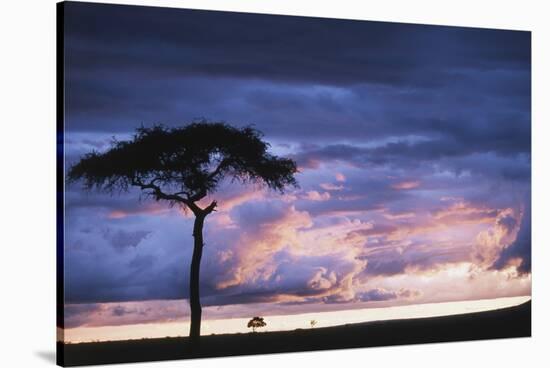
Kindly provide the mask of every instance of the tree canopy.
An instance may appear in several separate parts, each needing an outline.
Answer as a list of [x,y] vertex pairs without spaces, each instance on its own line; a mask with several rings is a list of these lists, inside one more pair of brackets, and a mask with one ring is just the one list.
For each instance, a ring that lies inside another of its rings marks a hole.
[[256,328],[266,327],[265,326],[267,325],[263,317],[255,316],[248,322],[247,327],[253,329],[254,332]]
[[260,183],[282,192],[287,185],[298,186],[294,176],[297,171],[296,163],[290,159],[276,157],[268,152],[269,144],[262,140],[262,133],[250,126],[237,128],[222,122],[213,122],[200,121],[181,127],[171,128],[160,125],[138,128],[132,139],[127,141],[113,141],[110,149],[105,152],[91,152],[84,156],[78,163],[71,167],[68,173],[68,181],[82,180],[87,189],[97,188],[101,190],[110,191],[115,189],[126,190],[131,186],[136,186],[144,190],[155,199],[188,204],[198,201],[214,191],[223,178],[245,182]]

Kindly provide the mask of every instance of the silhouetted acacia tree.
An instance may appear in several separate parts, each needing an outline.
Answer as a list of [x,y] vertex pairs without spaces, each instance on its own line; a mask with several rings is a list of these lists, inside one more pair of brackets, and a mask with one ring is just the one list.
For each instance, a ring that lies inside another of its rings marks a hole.
[[264,327],[267,325],[263,317],[259,317],[257,316],[255,317],[254,317],[248,322],[247,327],[253,329],[253,332],[255,332],[256,328],[259,328]]
[[140,188],[145,194],[157,201],[165,201],[172,205],[179,205],[190,210],[195,216],[193,232],[194,245],[190,273],[189,299],[191,311],[190,338],[195,346],[200,336],[201,308],[199,293],[200,263],[204,244],[203,239],[203,226],[206,217],[215,210],[217,204],[215,200],[202,209],[197,202],[215,191],[222,179],[226,178],[244,183],[259,183],[282,193],[287,186],[298,186],[294,176],[297,171],[296,163],[290,159],[276,157],[268,152],[269,144],[262,140],[262,134],[252,127],[236,128],[224,123],[214,123],[199,121],[183,127],[171,128],[160,126],[149,128],[142,127],[137,129],[132,139],[127,141],[114,141],[110,149],[102,153],[96,152],[88,153],[77,163],[71,167],[68,173],[69,182],[82,180],[85,188],[89,190],[93,188],[109,192],[127,190],[131,187]]

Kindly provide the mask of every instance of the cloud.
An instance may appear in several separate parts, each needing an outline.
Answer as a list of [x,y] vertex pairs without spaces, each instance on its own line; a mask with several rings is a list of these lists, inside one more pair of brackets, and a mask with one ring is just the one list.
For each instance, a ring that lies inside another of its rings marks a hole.
[[128,266],[134,269],[141,270],[146,270],[152,268],[157,258],[153,255],[149,254],[137,254],[133,259],[128,262]]
[[395,299],[398,297],[398,293],[377,288],[378,289],[372,289],[368,291],[359,293],[357,296],[358,299],[362,301],[382,301]]
[[[528,152],[530,143],[528,128],[530,121],[530,34],[525,32],[327,19],[169,9],[127,8],[107,5],[68,4],[66,26],[67,132],[104,132],[108,139],[113,132],[128,134],[139,124],[151,125],[157,122],[174,125],[199,117],[225,120],[238,125],[253,123],[267,135],[286,141],[310,142],[314,140],[369,143],[381,139],[393,139],[395,144],[379,154],[389,156],[396,150],[408,155],[428,157],[429,152],[450,154],[471,147],[477,150],[488,147],[495,151]],[[420,136],[432,140],[430,145],[408,144],[395,140],[406,136]],[[83,138],[83,142],[103,147],[96,139]],[[103,28],[94,27],[100,17]],[[300,39],[290,38],[291,34],[301,34]],[[439,50],[436,58],[433,53],[434,48]]]
[[164,301],[155,300],[156,301],[114,303],[67,304],[64,308],[66,328],[109,326],[119,326],[133,324],[170,322],[181,320],[189,315],[188,309],[186,305],[182,300]]
[[[358,300],[356,294],[363,291],[362,283],[371,278],[427,272],[445,265],[470,260],[470,246],[481,230],[495,225],[510,228],[515,222],[503,212],[483,204],[475,204],[447,190],[448,196],[441,196],[438,185],[426,185],[426,191],[435,190],[434,198],[424,197],[420,201],[408,191],[395,191],[389,185],[396,177],[384,178],[383,174],[370,171],[371,176],[351,174],[347,176],[346,189],[324,201],[310,201],[300,198],[307,190],[288,197],[267,193],[247,194],[252,188],[238,187],[220,193],[221,202],[241,199],[209,218],[205,227],[206,244],[203,267],[202,292],[204,305],[224,305],[237,303],[325,303],[324,298],[328,301],[344,303]],[[118,301],[185,298],[187,294],[187,267],[190,258],[192,217],[186,217],[176,210],[164,216],[130,216],[119,219],[101,217],[91,222],[89,218],[100,206],[71,206],[71,229],[81,229],[86,232],[71,231],[67,239],[73,244],[78,240],[80,246],[69,253],[67,273],[68,300],[73,302]],[[157,229],[137,246],[125,248],[137,250],[126,255],[118,251],[103,234],[104,228],[111,228],[111,236],[119,229],[129,234],[143,228]],[[346,200],[341,198],[361,196],[364,191],[377,201],[362,203],[363,199]],[[149,203],[136,201],[136,210]],[[465,184],[451,178],[463,189]],[[481,188],[474,182],[475,194]],[[85,226],[74,223],[80,218]],[[326,207],[319,212],[318,203]],[[344,215],[339,209],[351,212]],[[400,288],[386,288],[395,291]]]
[[[491,267],[495,269],[500,270],[510,265],[515,265],[517,270],[520,274],[531,273],[531,212],[530,201],[527,200],[521,215],[521,223],[515,239],[512,243],[503,248]],[[498,224],[508,229],[512,229],[516,226],[517,220],[508,218],[506,221],[502,221]]]
[[387,219],[391,220],[395,220],[410,219],[416,217],[416,214],[413,212],[404,212],[402,213],[384,213],[383,217],[384,216]]
[[[499,125],[494,125],[487,131],[487,137],[481,138],[474,131],[461,133],[449,130],[433,128],[432,134],[450,134],[447,136],[432,138],[418,142],[410,142],[403,140],[392,142],[376,147],[366,147],[350,144],[325,145],[321,147],[310,147],[299,152],[294,156],[300,167],[307,169],[317,169],[323,164],[337,162],[344,163],[352,167],[368,169],[373,166],[380,166],[387,165],[397,168],[415,169],[420,165],[432,162],[441,165],[458,174],[466,171],[472,174],[481,175],[484,168],[493,166],[488,173],[504,179],[525,181],[529,176],[529,167],[530,137],[524,135],[530,130],[526,129],[520,133],[516,132],[517,126],[511,126],[509,133],[504,133],[500,130],[507,128]],[[493,139],[494,134],[525,136],[520,138],[515,142],[496,144]],[[421,184],[414,181],[403,182],[403,188],[396,182],[396,189],[411,189]]]
[[318,270],[308,282],[309,287],[315,290],[324,290],[329,289],[335,285],[337,281],[337,277],[334,271],[329,272],[326,268],[320,267]]
[[344,174],[340,173],[336,173],[335,176],[336,181],[341,182],[345,182],[346,180],[346,178]]
[[325,192],[321,193],[317,191],[309,191],[305,194],[304,198],[311,201],[325,201],[330,200],[331,196],[329,192]]
[[152,203],[147,206],[138,210],[132,210],[128,211],[115,209],[108,213],[107,217],[114,219],[119,219],[124,218],[129,216],[142,215],[150,215],[165,214],[171,210],[156,203]]
[[129,312],[126,308],[119,305],[116,306],[116,307],[112,309],[112,315],[118,317],[120,317],[124,315],[129,313]]
[[[95,215],[98,209],[94,207],[72,208],[66,211],[67,227],[65,253],[65,301],[72,304],[81,303],[114,302],[154,299],[173,299],[186,297],[188,279],[186,268],[190,258],[192,246],[192,222],[178,213],[167,217],[149,216],[113,219]],[[142,229],[156,229],[151,232]]]
[[329,191],[339,191],[344,189],[344,186],[342,185],[338,185],[330,183],[322,183],[318,185],[323,189]]
[[151,234],[151,231],[139,230],[131,232],[119,229],[120,230],[115,230],[108,228],[103,230],[103,237],[116,249],[121,251],[127,248],[134,248]]
[[100,306],[96,304],[74,304],[70,305],[65,305],[63,314],[64,318],[64,328],[72,328],[80,326],[85,324],[88,320],[88,316],[100,310]]
[[[349,84],[364,82],[404,85],[419,84],[426,86],[440,85],[452,79],[455,70],[506,68],[524,69],[529,67],[530,57],[529,32],[524,32],[438,26],[436,34],[433,26],[376,22],[365,22],[305,17],[287,17],[229,12],[214,12],[191,10],[136,7],[131,8],[109,5],[88,6],[80,4],[71,4],[66,8],[67,18],[66,30],[71,37],[67,41],[72,58],[68,61],[83,71],[98,65],[110,69],[125,65],[138,72],[151,67],[158,73],[200,74],[212,76],[256,77],[268,79],[309,81],[318,83]],[[288,42],[288,34],[302,34],[299,42]],[[426,69],[432,72],[431,80],[421,78]],[[93,27],[99,16],[102,20],[102,28]],[[435,46],[440,50],[436,58],[432,53]],[[345,50],[357,50],[351,58]],[[119,45],[125,45],[124,52],[120,51]],[[313,56],[325,55],[322,60]],[[327,48],[331,50],[329,58],[326,53]],[[154,58],[150,51],[157,51]],[[252,35],[250,29],[257,30]],[[405,41],[403,34],[409,35]]]
[[397,246],[372,250],[360,257],[367,259],[368,264],[363,275],[370,276],[388,276],[411,273],[422,272],[437,268],[442,265],[462,262],[468,259],[468,250],[453,247],[431,246],[424,246],[420,243],[415,243],[404,246]]
[[497,223],[503,221],[503,217],[498,216],[510,217],[511,210],[507,210],[504,215],[503,213],[497,209],[484,207],[463,201],[459,201],[453,203],[448,207],[436,211],[433,215],[434,219],[443,222],[463,222],[461,223],[473,222],[477,223],[484,222],[493,223],[497,217]]
[[[515,277],[507,270],[498,271],[494,270],[488,272],[473,265],[468,261],[445,264],[427,271],[402,274],[396,274],[392,276],[371,277],[364,282],[364,288],[381,288],[387,290],[399,290],[403,288],[411,290],[415,294],[413,298],[415,304],[436,302],[441,300],[452,301],[489,299],[507,297],[531,295],[531,274],[525,274],[520,277]],[[424,286],[429,281],[429,287]]]
[[475,263],[483,266],[488,267],[494,264],[500,256],[501,252],[510,245],[517,235],[518,229],[516,217],[517,216],[512,209],[507,209],[500,212],[495,220],[493,225],[488,229],[481,232],[477,235],[476,242],[473,248],[472,258]]
[[298,229],[312,226],[310,216],[305,212],[299,212],[292,206],[282,203],[266,203],[262,204],[253,202],[245,206],[241,206],[234,217],[240,226],[242,233],[237,244],[243,244],[234,250],[237,262],[227,273],[229,278],[219,283],[218,288],[222,289],[238,285],[245,282],[259,282],[272,276],[276,266],[273,258],[277,252],[296,243]]
[[402,182],[396,183],[392,185],[392,188],[398,190],[408,190],[416,188],[420,186],[420,182],[418,181],[406,181]]

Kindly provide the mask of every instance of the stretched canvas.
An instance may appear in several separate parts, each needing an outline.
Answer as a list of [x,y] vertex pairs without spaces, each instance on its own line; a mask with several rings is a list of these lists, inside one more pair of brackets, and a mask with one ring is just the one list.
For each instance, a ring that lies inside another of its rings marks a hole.
[[58,3],[58,344],[58,364],[66,366],[318,350],[531,336],[531,33],[526,31],[489,29],[73,2]]

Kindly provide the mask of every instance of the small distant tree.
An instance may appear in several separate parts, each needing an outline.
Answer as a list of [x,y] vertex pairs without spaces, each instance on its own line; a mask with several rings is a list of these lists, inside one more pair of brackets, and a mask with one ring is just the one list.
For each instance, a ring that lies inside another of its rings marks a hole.
[[248,328],[252,328],[253,332],[256,332],[256,328],[266,327],[266,323],[263,317],[259,317],[257,316],[255,317],[254,317],[249,321],[247,326]]
[[314,328],[315,326],[318,322],[315,320],[310,320],[310,324],[311,328]]

